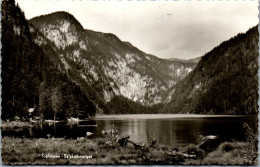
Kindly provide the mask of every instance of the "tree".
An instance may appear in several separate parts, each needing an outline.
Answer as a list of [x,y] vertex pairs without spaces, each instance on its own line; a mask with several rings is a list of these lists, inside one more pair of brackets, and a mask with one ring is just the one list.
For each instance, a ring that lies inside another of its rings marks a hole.
[[50,95],[50,90],[47,88],[46,83],[47,82],[43,82],[40,84],[40,88],[39,105],[39,110],[40,116],[44,117],[45,118],[51,118],[51,107],[52,109],[50,102],[50,98],[49,98],[51,94]]
[[61,92],[59,86],[55,86],[57,87],[52,88],[51,99],[51,104],[54,116],[54,120],[56,120],[56,115],[61,115],[62,111],[63,104],[63,100]]

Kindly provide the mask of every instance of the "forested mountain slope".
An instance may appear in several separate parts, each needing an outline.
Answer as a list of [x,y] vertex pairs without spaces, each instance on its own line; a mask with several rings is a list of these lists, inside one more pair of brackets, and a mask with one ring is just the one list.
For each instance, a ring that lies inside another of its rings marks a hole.
[[71,14],[64,12],[58,12],[33,18],[28,22],[20,8],[14,1],[2,1],[2,87],[2,119],[12,118],[16,115],[22,117],[26,117],[29,108],[36,108],[34,113],[50,120],[55,115],[62,120],[72,116],[86,117],[97,112],[109,114],[134,113],[178,113],[233,114],[247,114],[257,112],[257,104],[258,96],[257,92],[258,82],[257,73],[258,65],[257,61],[258,55],[258,32],[256,26],[244,34],[239,34],[235,37],[224,42],[202,57],[186,61],[173,59],[169,60],[161,59],[143,52],[128,42],[121,41],[116,35],[84,29],[81,25]]
[[[140,110],[140,106],[149,107],[159,104],[166,98],[168,90],[178,81],[187,75],[197,64],[193,62],[180,62],[161,59],[143,52],[128,42],[124,42],[114,35],[109,33],[95,32],[95,31],[83,29],[79,22],[70,14],[65,12],[56,12],[51,14],[41,16],[31,19],[30,22],[38,29],[45,39],[49,40],[58,55],[60,65],[60,70],[81,87],[81,88],[95,103],[100,112],[109,113],[137,113],[144,112],[144,109]],[[43,45],[41,41],[42,36],[35,36],[34,39],[39,45]],[[127,108],[123,106],[132,106]],[[137,107],[132,107],[136,105]]]
[[169,96],[165,103],[165,107],[161,110],[162,112],[179,113],[192,113],[215,114],[249,114],[256,113],[258,109],[257,101],[258,103],[258,78],[257,74],[258,68],[258,31],[257,26],[250,29],[245,33],[241,33],[227,41],[224,42],[202,57],[197,66],[190,74],[181,81],[177,83],[173,89],[169,92]]
[[37,115],[47,119],[53,119],[54,115],[60,119],[65,119],[70,116],[78,116],[87,117],[95,114],[95,108],[93,104],[75,83],[71,82],[66,75],[61,73],[58,69],[57,63],[50,62],[50,57],[55,57],[55,51],[50,47],[50,43],[46,41],[46,47],[41,47],[33,41],[32,27],[29,26],[24,14],[14,0],[10,0],[6,1],[2,1],[2,39],[1,37],[2,47],[1,53],[2,59],[2,111],[2,119],[12,119],[16,116],[27,118],[28,116],[28,108],[35,108],[34,115]]

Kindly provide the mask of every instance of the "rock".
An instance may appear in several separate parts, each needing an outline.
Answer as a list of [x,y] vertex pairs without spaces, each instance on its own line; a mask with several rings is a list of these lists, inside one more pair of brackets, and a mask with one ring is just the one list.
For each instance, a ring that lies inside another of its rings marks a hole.
[[218,136],[210,135],[206,136],[204,136],[202,137],[200,142],[199,145],[200,148],[208,152],[213,150],[221,143]]
[[129,137],[125,137],[118,140],[118,143],[121,145],[119,146],[123,146],[123,147],[127,145],[128,139],[131,137],[127,136]]

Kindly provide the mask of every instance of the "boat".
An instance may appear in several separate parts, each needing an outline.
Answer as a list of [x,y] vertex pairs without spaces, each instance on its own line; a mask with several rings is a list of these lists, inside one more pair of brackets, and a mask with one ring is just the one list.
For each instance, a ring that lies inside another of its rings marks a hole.
[[45,122],[50,123],[57,123],[61,121],[53,120],[45,120]]
[[29,121],[33,123],[39,122],[35,120],[34,121],[31,117]]
[[80,121],[79,118],[75,118],[71,117],[72,118],[68,118],[68,122],[79,122]]
[[77,125],[78,124],[80,120],[77,118],[70,117],[72,118],[68,118],[67,121],[69,125]]
[[29,121],[33,123],[40,122],[43,120],[39,117],[35,117],[35,119],[30,118],[30,120]]

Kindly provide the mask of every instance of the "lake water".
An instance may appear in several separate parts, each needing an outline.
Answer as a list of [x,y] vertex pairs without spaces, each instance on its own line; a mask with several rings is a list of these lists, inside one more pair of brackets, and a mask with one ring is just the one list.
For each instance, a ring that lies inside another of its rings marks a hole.
[[243,130],[243,123],[246,123],[257,133],[257,116],[228,116],[216,115],[212,116],[202,115],[186,115],[164,114],[138,114],[134,115],[119,115],[97,116],[91,120],[82,122],[75,125],[68,125],[66,122],[53,124],[43,123],[33,123],[31,127],[24,128],[2,129],[2,136],[26,137],[29,138],[47,138],[48,133],[53,137],[57,137],[74,138],[86,136],[86,132],[90,132],[94,133],[89,138],[101,137],[102,135],[101,130],[109,130],[111,126],[115,126],[119,133],[118,136],[130,136],[131,140],[138,143],[143,142],[149,142],[153,139],[155,139],[161,144],[173,147],[185,146],[193,143],[197,143],[201,135],[217,135],[221,141],[242,140],[244,135]]

